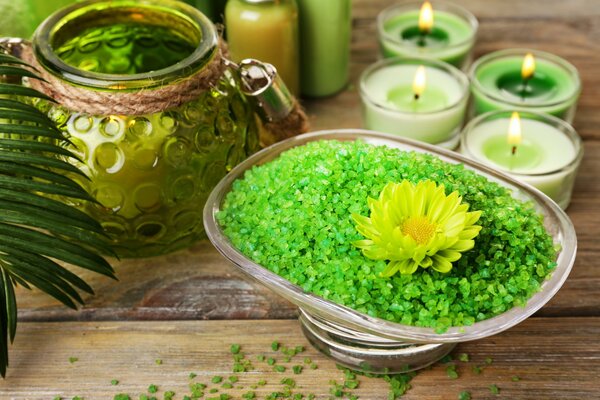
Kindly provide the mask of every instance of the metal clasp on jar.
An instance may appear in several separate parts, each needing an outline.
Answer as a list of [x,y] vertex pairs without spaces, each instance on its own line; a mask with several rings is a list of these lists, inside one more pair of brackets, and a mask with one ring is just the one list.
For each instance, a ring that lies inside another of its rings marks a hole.
[[294,98],[272,64],[262,62],[255,59],[244,59],[238,65],[228,60],[225,63],[238,72],[242,83],[242,92],[255,102],[257,113],[265,123],[272,122],[281,120],[288,116],[293,109],[294,105]]

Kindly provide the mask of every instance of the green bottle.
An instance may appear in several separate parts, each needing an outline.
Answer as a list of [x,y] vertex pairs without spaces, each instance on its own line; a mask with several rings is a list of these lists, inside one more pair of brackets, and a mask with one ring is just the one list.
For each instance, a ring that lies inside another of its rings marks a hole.
[[351,0],[297,0],[299,9],[300,38],[301,50],[301,94],[310,97],[323,97],[337,93],[345,87],[349,79],[349,69],[351,26]]

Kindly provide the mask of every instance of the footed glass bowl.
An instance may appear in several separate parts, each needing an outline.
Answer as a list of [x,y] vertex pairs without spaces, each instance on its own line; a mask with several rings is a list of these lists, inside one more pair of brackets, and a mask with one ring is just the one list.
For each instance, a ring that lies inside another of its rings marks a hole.
[[[438,360],[452,350],[456,343],[479,339],[499,333],[519,323],[537,311],[552,298],[564,283],[575,261],[577,242],[574,227],[562,209],[548,197],[533,187],[519,182],[510,177],[453,152],[398,136],[362,130],[333,130],[305,134],[275,144],[255,154],[234,168],[213,190],[204,209],[204,221],[207,235],[218,251],[249,276],[300,307],[300,319],[304,333],[313,345],[342,365],[357,370],[374,373],[397,373],[422,368]],[[235,180],[243,178],[245,171],[256,165],[267,163],[288,149],[318,140],[361,141],[375,145],[383,145],[403,150],[430,153],[449,163],[460,163],[493,181],[511,189],[515,198],[532,201],[537,209],[544,217],[545,228],[561,249],[558,254],[557,266],[550,278],[543,282],[540,291],[534,294],[524,307],[515,307],[495,317],[475,323],[471,326],[451,327],[444,333],[436,333],[432,328],[414,327],[372,317],[306,292],[301,288],[254,262],[236,249],[224,234],[216,218],[225,197]]]

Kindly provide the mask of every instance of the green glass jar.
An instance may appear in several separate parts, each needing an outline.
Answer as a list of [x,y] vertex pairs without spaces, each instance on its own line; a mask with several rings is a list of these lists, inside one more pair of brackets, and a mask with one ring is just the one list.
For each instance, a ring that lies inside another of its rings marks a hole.
[[[93,194],[98,204],[80,204],[99,221],[114,242],[117,253],[122,257],[156,255],[182,248],[203,237],[202,210],[209,192],[227,172],[259,147],[253,109],[239,89],[238,78],[228,69],[198,95],[175,106],[169,106],[152,113],[124,112],[101,114],[75,109],[65,102],[54,104],[43,101],[37,103],[69,138],[73,144],[71,148],[83,161],[76,164],[90,177],[89,181],[73,176]],[[87,93],[91,110],[97,94],[105,101],[106,95],[141,94],[130,104],[125,104],[125,109],[143,109],[150,93],[160,102],[166,95],[177,100],[181,82],[212,67],[219,51],[218,35],[213,24],[201,12],[181,2],[165,0],[93,0],[75,4],[49,17],[34,34],[33,53],[37,62],[54,77],[60,79],[63,95],[72,88],[76,94]]]

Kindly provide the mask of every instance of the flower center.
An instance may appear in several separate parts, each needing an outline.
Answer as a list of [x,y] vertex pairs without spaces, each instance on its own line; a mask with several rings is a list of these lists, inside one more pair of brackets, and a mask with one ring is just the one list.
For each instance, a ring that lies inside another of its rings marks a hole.
[[436,225],[430,222],[428,218],[423,216],[418,216],[416,217],[411,217],[404,221],[401,228],[403,234],[411,237],[419,244],[425,244],[432,238],[434,234],[436,229]]

